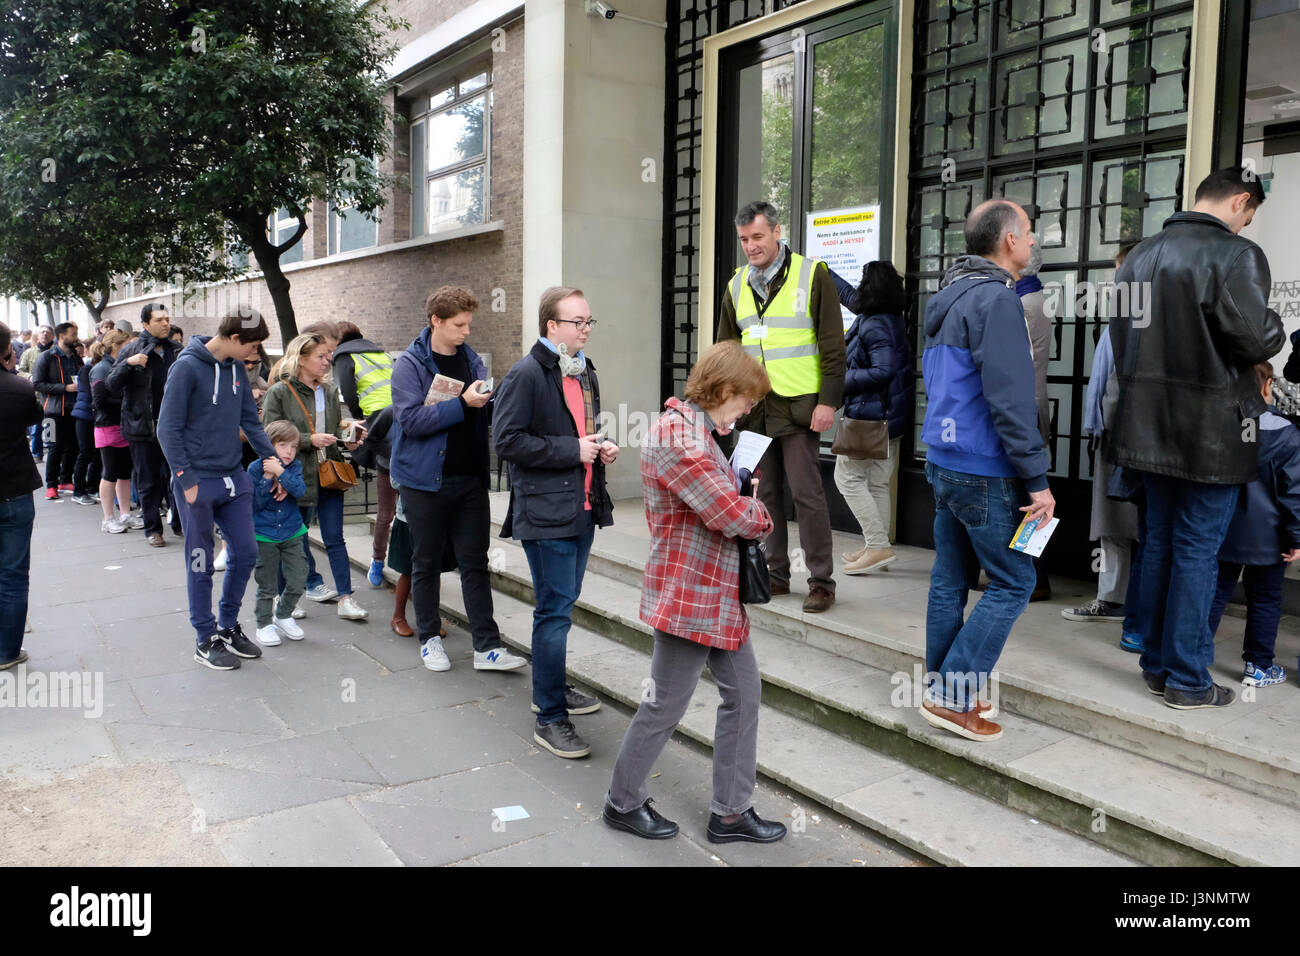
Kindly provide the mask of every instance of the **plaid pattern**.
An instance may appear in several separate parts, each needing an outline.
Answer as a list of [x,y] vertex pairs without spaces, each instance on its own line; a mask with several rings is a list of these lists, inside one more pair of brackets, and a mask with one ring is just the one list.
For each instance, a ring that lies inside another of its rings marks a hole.
[[589,375],[585,369],[577,377],[582,391],[585,413],[585,430],[582,435],[591,435],[595,433],[594,393]]
[[640,618],[654,628],[710,647],[736,651],[749,636],[749,620],[739,597],[739,553],[735,538],[763,538],[772,530],[772,522],[762,502],[739,494],[729,464],[712,437],[706,418],[691,406],[672,397],[665,403],[666,411],[651,428],[642,452],[641,471],[647,522],[651,532],[651,550],[645,570]]

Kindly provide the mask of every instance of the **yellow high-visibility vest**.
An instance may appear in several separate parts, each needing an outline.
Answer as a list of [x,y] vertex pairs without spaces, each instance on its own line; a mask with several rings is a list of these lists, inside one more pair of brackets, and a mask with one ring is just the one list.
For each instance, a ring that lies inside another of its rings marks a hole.
[[730,287],[743,349],[764,363],[774,394],[789,397],[819,393],[821,381],[821,365],[814,319],[809,312],[813,271],[819,262],[792,252],[786,280],[760,317],[756,298],[747,278],[751,268],[748,264],[738,269],[731,280]]
[[356,387],[359,406],[367,417],[392,404],[391,381],[394,361],[387,353],[379,352],[353,353]]

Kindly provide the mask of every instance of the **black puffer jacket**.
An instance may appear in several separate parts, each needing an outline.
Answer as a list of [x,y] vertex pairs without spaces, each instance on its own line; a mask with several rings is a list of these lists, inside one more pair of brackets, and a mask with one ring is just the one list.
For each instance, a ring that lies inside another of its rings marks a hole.
[[32,384],[42,401],[45,416],[70,416],[76,404],[77,394],[66,390],[66,385],[76,383],[78,370],[83,367],[83,362],[74,352],[70,355],[56,344],[38,357],[33,367]]
[[[147,330],[141,332],[140,337],[122,347],[106,379],[106,383],[112,395],[120,400],[122,436],[129,441],[148,441],[156,438],[156,426],[166,379],[179,351],[176,345],[168,340],[156,340]],[[130,365],[125,361],[135,354],[145,354],[149,359],[144,366]]]
[[121,400],[113,396],[107,386],[106,380],[115,363],[112,357],[106,355],[91,368],[89,377],[94,423],[95,427],[106,427],[119,426],[121,422]]
[[1127,311],[1121,297],[1111,329],[1120,396],[1113,428],[1107,425],[1104,454],[1111,463],[1146,472],[1211,484],[1242,484],[1256,477],[1259,441],[1257,417],[1266,409],[1252,366],[1275,355],[1285,342],[1282,320],[1267,307],[1271,272],[1262,250],[1250,240],[1234,235],[1222,221],[1206,213],[1181,212],[1167,219],[1161,232],[1134,248],[1115,277],[1120,289],[1130,291]]
[[[844,417],[857,420],[877,421],[887,420],[890,439],[899,438],[911,428],[915,397],[915,379],[902,320],[899,315],[882,313],[873,315],[858,314],[845,335],[847,370],[843,395]],[[857,311],[857,289],[832,271],[841,304],[852,310]]]

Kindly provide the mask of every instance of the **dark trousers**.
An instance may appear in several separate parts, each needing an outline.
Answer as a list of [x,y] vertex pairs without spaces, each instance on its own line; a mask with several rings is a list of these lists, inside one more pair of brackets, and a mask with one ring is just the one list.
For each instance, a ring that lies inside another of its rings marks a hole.
[[[307,577],[307,563],[297,538],[277,542],[257,541],[257,563],[253,573],[257,587],[255,615],[258,628],[265,627],[273,622],[273,618],[282,619],[290,618],[303,593]],[[283,581],[282,591],[276,603],[279,581]]]
[[1243,572],[1247,607],[1247,618],[1243,646],[1242,659],[1266,671],[1273,663],[1275,646],[1282,609],[1282,589],[1286,565],[1282,562],[1270,565],[1242,565],[1220,560],[1217,588],[1210,611],[1209,626],[1212,635],[1216,633],[1224,611]]
[[773,518],[773,530],[766,541],[767,561],[771,578],[787,583],[792,577],[784,505],[784,491],[788,483],[794,500],[801,544],[811,585],[818,585],[834,593],[832,541],[832,533],[819,464],[820,434],[809,431],[774,439],[758,465],[761,476],[758,495]]
[[94,444],[94,424],[88,420],[77,418],[74,423],[78,445],[78,452],[73,473],[74,494],[83,495],[97,491],[101,473],[100,455]]
[[0,664],[17,658],[22,648],[29,602],[30,584],[30,548],[35,512],[33,497],[31,492],[0,501]]
[[46,488],[55,488],[60,485],[72,485],[74,468],[78,452],[78,445],[74,418],[70,415],[48,416],[43,423],[43,436],[46,447]]
[[143,531],[146,536],[163,533],[163,521],[160,509],[166,505],[169,480],[166,462],[156,438],[145,441],[129,441],[134,471],[134,479],[143,519]]
[[439,636],[440,625],[440,580],[445,543],[450,542],[460,571],[462,590],[476,651],[485,651],[502,646],[499,629],[495,620],[487,557],[490,529],[488,489],[482,477],[475,475],[444,475],[441,491],[429,492],[403,486],[400,492],[413,543],[412,566],[412,592],[420,642]]
[[1215,654],[1209,624],[1210,610],[1218,579],[1217,555],[1233,515],[1240,488],[1234,485],[1214,485],[1142,472],[1146,502],[1144,554],[1142,563],[1139,626],[1145,648],[1139,665],[1145,673],[1165,678],[1166,687],[1194,693],[1206,691],[1214,685],[1209,670]]
[[[199,480],[197,497],[192,505],[185,501],[183,489],[176,485],[177,500],[184,515],[185,547],[184,551],[191,624],[196,634],[196,644],[201,644],[213,636],[219,627],[228,628],[237,624],[242,599],[258,558],[252,514],[253,487],[251,477],[243,470],[225,478],[205,478]],[[218,617],[214,618],[211,601],[214,553],[213,526],[219,526],[228,548],[228,563],[223,578]]]

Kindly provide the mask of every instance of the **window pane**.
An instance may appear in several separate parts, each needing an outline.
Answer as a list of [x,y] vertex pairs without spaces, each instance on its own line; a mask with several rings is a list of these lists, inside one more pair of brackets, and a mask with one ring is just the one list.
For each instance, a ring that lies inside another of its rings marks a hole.
[[460,95],[464,95],[468,93],[482,88],[487,85],[488,79],[488,75],[486,71],[475,76],[463,80],[459,85],[459,91]]
[[430,97],[429,108],[434,109],[452,102],[455,98],[455,88],[454,84],[435,93]]
[[425,164],[425,150],[426,132],[424,122],[412,124],[411,138],[410,168],[412,172],[411,203],[411,238],[425,234],[425,191],[422,187],[423,173],[427,168]]
[[484,168],[480,166],[428,181],[427,218],[427,231],[431,233],[482,223],[484,210],[483,179]]
[[483,155],[485,138],[486,96],[481,95],[428,118],[427,155],[427,171],[433,171]]
[[811,180],[811,205],[814,210],[873,204],[880,202],[880,146],[884,27],[876,26],[817,45],[814,49]]
[[377,244],[377,223],[367,219],[356,209],[333,209],[330,219],[330,254],[342,253],[373,246]]
[[[737,182],[738,194],[734,199],[733,209],[751,201],[765,200],[775,205],[781,218],[788,219],[792,206],[792,190],[794,55],[786,54],[740,70],[739,76],[739,133]],[[745,261],[738,243],[736,249],[736,264],[741,265]]]

